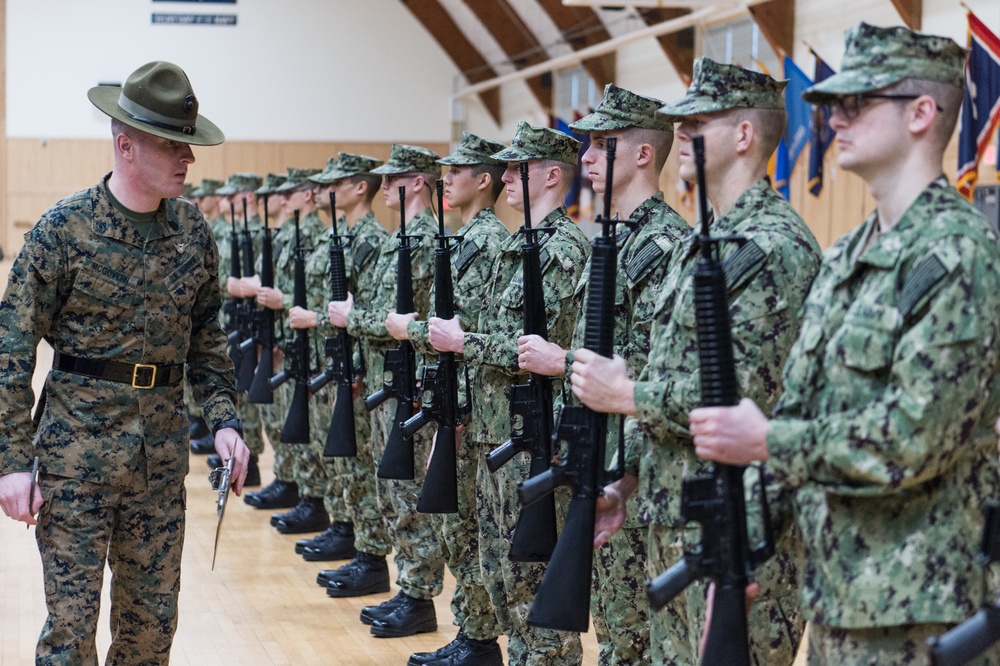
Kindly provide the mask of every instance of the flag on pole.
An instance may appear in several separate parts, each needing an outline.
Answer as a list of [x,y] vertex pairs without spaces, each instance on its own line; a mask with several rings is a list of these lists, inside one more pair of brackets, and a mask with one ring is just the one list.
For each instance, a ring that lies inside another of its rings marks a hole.
[[[813,132],[811,142],[808,177],[809,181],[809,190],[812,195],[818,197],[822,189],[823,183],[823,164],[825,154],[836,133],[829,127],[829,107],[818,105],[813,107],[812,119],[813,123]],[[814,80],[817,84],[836,73],[815,52],[810,49],[816,61]]]
[[960,193],[971,201],[973,192],[978,176],[978,164],[1000,122],[1000,41],[972,12],[968,12],[969,36],[970,51],[966,66],[966,83],[962,109],[959,142],[958,174],[956,186]]
[[790,57],[786,56],[784,60],[784,75],[789,81],[785,91],[785,99],[787,118],[786,128],[783,136],[769,166],[773,163],[773,170],[769,169],[772,179],[772,184],[784,198],[790,199],[790,176],[804,147],[809,144],[812,134],[811,106],[802,99],[802,94],[813,82],[798,68]]

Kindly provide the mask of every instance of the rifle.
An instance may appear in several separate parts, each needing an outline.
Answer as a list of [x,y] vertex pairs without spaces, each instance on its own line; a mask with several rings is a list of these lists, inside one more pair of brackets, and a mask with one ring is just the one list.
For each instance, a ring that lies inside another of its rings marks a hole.
[[[256,299],[252,297],[245,297],[237,308],[238,320],[238,330],[241,341],[238,347],[240,365],[236,367],[236,390],[241,393],[247,392],[251,386],[257,364],[257,349],[254,340],[254,323],[256,316]],[[243,206],[243,230],[240,240],[240,245],[242,264],[242,274],[247,277],[255,273],[251,235],[248,227],[247,206],[247,199],[244,195],[242,202]]]
[[[273,367],[273,350],[275,345],[274,326],[274,311],[266,307],[255,311],[254,336],[248,343],[254,346],[260,344],[260,353],[256,371],[248,391],[248,401],[253,404],[273,404],[273,391],[270,387],[269,381]],[[267,201],[268,194],[264,194],[264,233],[261,249],[261,283],[263,287],[272,288],[274,284],[273,267],[273,242],[268,218]]]
[[[715,463],[710,474],[685,478],[682,485],[681,515],[685,522],[698,522],[701,526],[701,544],[696,550],[685,552],[682,560],[646,585],[651,608],[657,611],[697,579],[707,576],[715,582],[713,614],[701,663],[706,666],[720,664],[746,666],[750,665],[745,592],[754,568],[774,553],[763,475],[761,479],[765,540],[756,550],[750,551],[743,477],[745,466],[732,466]],[[724,270],[718,258],[718,248],[723,238],[710,237],[704,170],[704,140],[700,135],[692,138],[697,171],[701,230],[698,241],[703,256],[694,270],[694,299],[701,374],[702,406],[733,406],[739,403],[739,385],[736,377]]]
[[[566,443],[567,461],[518,484],[518,498],[525,507],[552,493],[560,485],[571,485],[574,491],[563,530],[559,537],[527,619],[530,625],[566,631],[587,632],[589,624],[594,528],[597,498],[602,494],[604,485],[614,479],[605,470],[605,451],[609,416],[580,405],[567,406],[563,404],[557,420],[555,442]],[[616,223],[611,218],[611,191],[616,138],[607,138],[607,169],[603,216],[597,220],[602,226],[602,233],[593,239],[583,347],[608,358],[613,357],[614,317],[618,255],[615,230]]]
[[[386,351],[384,365],[384,387],[365,398],[365,406],[370,412],[391,397],[396,399],[396,411],[393,423],[377,473],[377,478],[404,480],[411,480],[415,478],[413,445],[404,438],[400,424],[411,419],[416,390],[416,362],[414,349],[408,340],[402,340],[396,348]],[[398,236],[396,313],[407,314],[415,311],[412,277],[411,237],[405,233],[405,187],[399,186],[400,214],[400,227]]]
[[[521,451],[529,451],[531,455],[529,479],[538,475],[550,468],[553,423],[552,387],[550,377],[531,373],[527,384],[515,384],[510,388],[511,439],[487,454],[486,460],[490,470],[494,472]],[[551,233],[555,230],[532,229],[528,185],[528,163],[524,161],[519,164],[523,193],[524,225],[519,232],[525,236],[522,247],[523,305],[523,330],[525,335],[535,334],[547,340],[547,325],[541,271],[539,233]],[[509,560],[520,562],[547,562],[555,547],[556,537],[555,504],[554,495],[550,494],[523,508],[518,517],[509,551]]]
[[[335,334],[325,338],[325,354],[332,364],[309,381],[309,392],[315,394],[330,382],[335,381],[338,387],[332,418],[328,430],[323,455],[330,457],[356,457],[357,451],[352,386],[355,374],[353,363],[353,341],[345,329],[339,328]],[[344,246],[352,237],[350,233],[339,234],[337,229],[336,210],[336,195],[331,191],[329,195],[333,219],[329,257],[332,302],[347,300],[348,292]]]
[[[418,511],[426,513],[458,513],[456,434],[463,413],[458,404],[458,368],[453,352],[440,352],[437,365],[424,365],[422,377],[423,401],[419,412],[401,425],[403,437],[410,437],[432,420],[438,424],[437,436],[417,506]],[[438,245],[435,258],[435,315],[442,319],[454,318],[454,294],[449,242],[457,239],[448,235],[444,226],[443,181],[438,178],[436,185],[438,204]],[[469,411],[467,402],[465,413]]]
[[[932,665],[937,666],[963,666],[984,652],[1000,639],[1000,603],[995,602],[984,605],[975,615],[942,635],[928,640],[931,651]],[[985,567],[1000,559],[1000,504],[989,502],[984,509],[985,521],[978,563]]]
[[[267,382],[272,391],[289,379],[294,379],[295,387],[293,396],[285,422],[281,431],[280,438],[282,443],[303,444],[309,443],[310,432],[309,425],[309,393],[308,388],[310,343],[308,329],[297,329],[293,340],[286,348],[286,367]],[[307,307],[305,272],[305,258],[312,248],[304,248],[300,242],[299,211],[295,210],[294,217],[296,240],[294,267],[293,301],[295,306],[303,308]]]
[[[239,298],[228,298],[222,307],[225,315],[225,326],[227,333],[227,348],[229,357],[235,369],[240,367],[240,359],[239,346],[240,342],[239,319],[239,313],[243,300]],[[235,204],[230,200],[231,224],[231,233],[230,242],[231,256],[230,275],[238,279],[242,277],[240,260],[239,243],[235,219]]]

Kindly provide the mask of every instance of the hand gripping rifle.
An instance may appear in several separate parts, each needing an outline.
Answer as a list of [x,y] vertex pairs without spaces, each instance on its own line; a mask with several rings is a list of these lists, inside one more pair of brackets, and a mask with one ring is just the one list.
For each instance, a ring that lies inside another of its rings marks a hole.
[[[309,418],[309,389],[308,391],[310,344],[308,329],[297,329],[293,340],[286,348],[286,367],[268,381],[269,387],[273,390],[291,378],[295,381],[294,393],[280,437],[282,443],[298,444],[308,444],[310,439]],[[303,308],[307,307],[305,270],[305,258],[312,248],[303,247],[300,238],[299,213],[297,209],[294,214],[296,237],[296,244],[294,264],[294,274],[293,301],[295,306]]]
[[[254,338],[254,329],[256,317],[256,299],[252,297],[245,297],[237,308],[238,318],[238,330],[241,341],[238,347],[240,365],[236,367],[236,390],[241,393],[247,392],[251,386],[258,360],[256,345]],[[242,275],[248,277],[255,274],[252,241],[248,225],[247,206],[247,198],[243,196],[243,231],[240,237],[240,251],[242,262]]]
[[[460,410],[458,403],[458,368],[453,352],[440,352],[437,365],[425,365],[422,374],[423,401],[419,412],[401,425],[403,437],[410,437],[432,420],[438,424],[435,444],[416,509],[424,513],[458,513],[456,434],[460,419],[469,409]],[[454,318],[454,294],[449,243],[457,238],[447,234],[444,223],[443,180],[437,179],[436,184],[438,207],[438,245],[435,258],[435,315],[442,319]]]
[[[414,349],[408,340],[402,340],[397,347],[386,352],[384,364],[384,386],[364,400],[366,407],[370,412],[391,397],[396,399],[396,414],[376,476],[385,479],[410,480],[415,478],[413,444],[403,436],[400,424],[411,418],[416,391],[416,362]],[[400,212],[400,227],[398,235],[396,313],[407,314],[415,311],[412,278],[411,236],[405,233],[405,187],[401,186],[399,190]]]
[[[553,427],[552,383],[549,377],[531,373],[527,384],[516,384],[510,388],[511,439],[487,454],[486,461],[490,470],[494,472],[521,451],[529,451],[531,455],[529,479],[547,471],[551,464],[551,443]],[[530,202],[528,187],[528,162],[522,161],[520,167],[524,204],[524,227],[518,232],[524,234],[524,242],[521,250],[523,279],[523,330],[525,335],[535,334],[547,340],[547,322],[541,273],[539,233],[550,233],[554,231],[533,229],[531,225]],[[555,548],[556,536],[555,507],[554,495],[548,494],[520,510],[509,552],[510,560],[520,562],[547,562]]]
[[[686,521],[701,524],[701,544],[697,550],[685,552],[683,559],[646,585],[651,607],[656,612],[696,579],[708,576],[715,582],[713,613],[701,664],[705,666],[719,665],[750,666],[745,592],[754,568],[774,553],[763,476],[761,486],[765,539],[755,552],[750,550],[743,478],[745,467],[715,463],[710,474],[683,479],[680,516]],[[701,376],[702,406],[733,406],[739,403],[739,388],[735,370],[724,270],[718,258],[718,247],[723,239],[710,237],[704,171],[704,142],[702,136],[693,136],[693,147],[697,170],[701,232],[697,241],[703,254],[694,271],[694,298]]]
[[[963,666],[984,652],[1000,639],[1000,602],[986,603],[974,616],[950,630],[942,636],[929,639],[933,666]],[[993,501],[985,506],[985,521],[979,563],[985,567],[1000,559],[1000,505]]]
[[[355,376],[353,364],[353,341],[344,328],[338,328],[335,334],[325,338],[325,354],[331,365],[309,381],[309,392],[315,394],[332,381],[337,383],[337,393],[331,422],[328,429],[323,456],[334,457],[356,457],[357,451],[352,386]],[[343,301],[347,299],[348,291],[344,246],[352,237],[350,233],[338,234],[336,215],[336,194],[330,191],[329,195],[333,220],[329,258],[332,301]]]
[[[227,334],[227,345],[229,357],[235,369],[240,368],[240,358],[239,347],[240,341],[239,318],[243,299],[231,297],[223,304],[223,311],[225,315],[225,326]],[[230,275],[238,279],[242,277],[239,247],[239,239],[235,219],[235,204],[230,200],[231,224],[231,231],[230,244],[231,256]]]
[[[255,404],[273,404],[273,391],[269,383],[273,366],[273,351],[275,344],[274,326],[275,322],[274,311],[265,307],[255,311],[255,328],[254,337],[250,342],[253,346],[260,345],[260,353],[256,371],[248,391],[248,402]],[[268,225],[267,194],[263,198],[264,216],[264,233],[261,249],[261,283],[263,287],[272,288],[274,284],[273,267],[273,243],[271,231]]]
[[[555,442],[566,442],[567,461],[518,484],[518,495],[523,507],[529,506],[562,485],[571,485],[574,491],[563,530],[559,537],[527,619],[530,625],[566,631],[587,632],[589,623],[594,530],[597,498],[602,494],[604,485],[614,479],[605,471],[605,451],[609,416],[580,405],[563,405],[557,418]],[[618,264],[614,222],[610,210],[616,138],[607,138],[607,169],[603,216],[597,220],[602,226],[602,234],[593,239],[583,347],[608,358],[613,357],[615,296]]]

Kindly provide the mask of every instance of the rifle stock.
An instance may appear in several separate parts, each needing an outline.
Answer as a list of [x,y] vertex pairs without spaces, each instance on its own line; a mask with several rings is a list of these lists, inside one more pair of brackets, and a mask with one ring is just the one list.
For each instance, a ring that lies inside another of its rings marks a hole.
[[[310,437],[309,414],[309,390],[308,392],[310,343],[308,329],[297,329],[292,342],[286,350],[287,368],[269,381],[272,390],[287,380],[294,380],[295,384],[292,400],[280,435],[282,443],[299,444],[308,444]],[[293,301],[296,307],[307,308],[305,269],[305,256],[312,249],[302,247],[299,224],[299,213],[296,209],[295,214],[296,243],[294,265],[294,284]]]
[[[255,327],[253,339],[249,342],[254,346],[261,346],[255,374],[248,390],[248,401],[253,404],[273,404],[273,391],[269,383],[273,369],[273,350],[275,345],[274,326],[274,311],[265,307],[255,312]],[[261,247],[261,285],[272,289],[274,283],[273,272],[273,241],[268,222],[267,193],[263,197],[264,219],[264,234]]]
[[[223,307],[223,311],[226,315],[227,349],[230,360],[235,370],[240,368],[241,358],[239,348],[241,340],[239,322],[240,314],[243,304],[243,299],[237,298],[228,298]],[[230,250],[231,254],[230,261],[230,275],[236,279],[242,278],[239,239],[235,219],[235,204],[230,200],[231,224]]]
[[[256,318],[256,299],[252,297],[245,297],[237,310],[238,314],[238,328],[241,340],[238,346],[240,364],[236,369],[236,391],[245,394],[250,388],[258,362],[257,348],[254,339],[254,329]],[[240,238],[240,251],[242,262],[242,276],[247,277],[255,275],[252,240],[248,224],[247,199],[244,195],[242,200],[243,208],[243,231]]]
[[[377,472],[377,478],[401,480],[411,480],[415,478],[413,445],[402,435],[401,424],[412,417],[416,388],[416,365],[415,352],[409,340],[402,340],[395,349],[387,351],[385,355],[385,386],[366,399],[365,403],[370,411],[390,397],[396,398],[395,416]],[[412,278],[412,260],[410,238],[406,233],[405,221],[405,187],[399,186],[400,228],[398,235],[396,313],[407,314],[415,311]]]

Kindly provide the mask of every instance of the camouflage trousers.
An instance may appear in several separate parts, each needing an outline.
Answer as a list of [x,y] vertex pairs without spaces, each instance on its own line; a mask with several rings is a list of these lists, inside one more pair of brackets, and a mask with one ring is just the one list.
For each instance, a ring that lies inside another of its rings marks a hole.
[[[699,581],[692,584],[658,612],[651,612],[650,619],[651,653],[655,663],[682,666],[696,666],[700,665],[699,648],[705,617],[707,583]],[[805,620],[801,617],[798,594],[790,594],[776,598],[766,596],[757,599],[752,606],[748,622],[751,663],[757,666],[792,666],[804,631]],[[683,557],[683,531],[660,525],[649,525],[649,577],[653,578],[669,568]]]
[[[511,562],[509,558],[509,549],[520,508],[516,492],[517,483],[528,477],[530,458],[519,454],[494,474],[489,471],[484,457],[497,444],[471,443],[479,453],[477,476],[477,509],[479,525],[480,558],[484,583],[492,601],[501,628],[508,637],[508,663],[512,665],[551,666],[582,663],[582,648],[578,634],[529,626],[526,620],[537,589],[545,572],[546,563]],[[557,495],[557,513],[564,516],[568,498],[560,491]]]
[[600,666],[639,666],[651,664],[649,618],[649,609],[643,583],[646,576],[647,560],[646,551],[647,529],[643,527],[632,528],[628,527],[618,531],[599,549],[595,551],[591,603],[595,632],[600,649],[599,662]]
[[[441,593],[443,582],[444,560],[432,516],[417,512],[416,507],[426,471],[432,440],[431,428],[424,428],[413,436],[415,478],[411,480],[376,479],[376,491],[379,509],[383,516],[395,551],[395,561],[398,572],[397,584],[406,595],[419,599],[429,599]],[[396,400],[388,400],[372,412],[372,448],[377,471],[396,413]]]
[[[811,624],[808,635],[807,666],[872,666],[890,664],[894,666],[931,666],[931,659],[927,639],[943,634],[956,625],[937,623],[885,627],[850,629]],[[997,666],[1000,662],[1000,647],[995,646],[976,659],[966,662],[970,666]]]
[[264,442],[260,409],[258,405],[249,403],[246,393],[237,394],[236,409],[244,425],[244,432],[243,439],[252,454],[260,455],[264,449]]
[[[332,504],[327,497],[329,484],[340,480],[331,478],[331,474],[336,475],[336,470],[324,460],[322,453],[325,446],[326,435],[332,413],[330,387],[310,398],[308,415],[310,436],[308,444],[290,444],[289,449],[292,455],[293,479],[298,485],[300,496],[304,498],[324,498],[327,505]],[[337,494],[337,500],[332,502],[336,521],[346,521],[346,508],[342,503],[342,491]]]
[[466,635],[476,640],[486,640],[498,637],[502,632],[493,606],[484,584],[480,560],[479,530],[476,509],[476,482],[478,463],[479,447],[461,444],[461,433],[458,437],[460,444],[457,455],[457,474],[458,512],[454,514],[442,514],[438,517],[442,548],[448,566],[457,581],[451,604],[455,625],[461,628]]
[[286,382],[273,391],[273,403],[259,405],[264,431],[273,448],[274,454],[273,470],[276,479],[286,482],[294,482],[294,457],[290,445],[281,442],[280,433],[286,420],[294,388],[291,382]]
[[[355,433],[357,457],[324,458],[327,464],[332,464],[340,480],[330,484],[327,491],[329,496],[339,491],[348,516],[354,527],[355,547],[358,551],[376,555],[387,555],[392,549],[391,541],[382,515],[379,509],[375,486],[375,466],[371,446],[371,420],[361,395],[353,401],[355,417]],[[332,505],[332,500],[328,505],[329,510]]]
[[44,475],[39,483],[45,500],[40,513],[36,537],[42,562],[48,614],[36,647],[36,665],[98,665],[95,640],[105,564],[109,564],[112,574],[110,619],[112,639],[106,660],[108,664],[167,664],[176,625],[185,516],[185,490],[182,484],[153,486],[141,491],[126,491],[80,480]]

